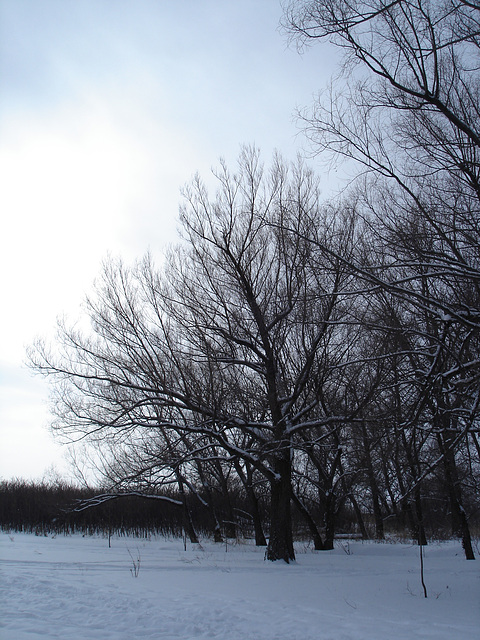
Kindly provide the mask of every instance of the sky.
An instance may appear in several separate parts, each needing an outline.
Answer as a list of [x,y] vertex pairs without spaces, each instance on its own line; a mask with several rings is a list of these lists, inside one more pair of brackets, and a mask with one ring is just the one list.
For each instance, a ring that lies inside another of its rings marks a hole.
[[197,173],[207,179],[222,156],[233,167],[242,144],[258,145],[267,164],[274,150],[292,160],[306,145],[295,118],[296,109],[309,105],[334,72],[334,55],[327,45],[317,45],[301,56],[278,29],[282,11],[280,0],[0,0],[0,291],[3,309],[0,315],[0,478],[39,479],[53,475],[69,476],[64,447],[54,440],[49,430],[48,381],[33,375],[26,365],[26,349],[38,337],[52,339],[57,317],[65,316],[74,322],[103,262],[110,255],[132,262],[148,251],[159,257],[176,239],[180,190]]

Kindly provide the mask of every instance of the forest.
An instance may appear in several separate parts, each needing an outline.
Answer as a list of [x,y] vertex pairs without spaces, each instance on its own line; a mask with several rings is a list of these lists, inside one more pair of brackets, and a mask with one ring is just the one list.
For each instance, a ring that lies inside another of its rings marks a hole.
[[[468,0],[353,0],[295,0],[284,5],[283,32],[300,49],[328,40],[342,52],[343,64],[335,82],[298,116],[316,162],[333,167],[343,162],[353,176],[349,186],[331,200],[322,198],[319,174],[303,159],[289,161],[276,154],[266,163],[257,147],[244,145],[234,168],[223,161],[208,180],[197,176],[185,187],[180,212],[181,238],[164,259],[148,254],[133,265],[108,259],[85,306],[85,318],[73,325],[60,321],[54,343],[39,341],[28,350],[31,368],[51,382],[53,429],[61,440],[81,444],[100,491],[59,491],[57,500],[79,527],[99,526],[104,529],[165,527],[194,539],[199,531],[209,531],[219,540],[237,536],[243,526],[272,560],[294,561],[294,537],[308,537],[316,549],[332,549],[336,533],[348,532],[383,540],[388,531],[402,532],[424,546],[433,535],[461,537],[466,559],[474,559],[473,535],[478,535],[480,500],[480,80],[479,76],[480,6]],[[45,526],[56,489],[18,483],[3,483],[3,526]],[[15,520],[15,499],[32,513],[22,524]],[[33,516],[31,495],[41,493]]]

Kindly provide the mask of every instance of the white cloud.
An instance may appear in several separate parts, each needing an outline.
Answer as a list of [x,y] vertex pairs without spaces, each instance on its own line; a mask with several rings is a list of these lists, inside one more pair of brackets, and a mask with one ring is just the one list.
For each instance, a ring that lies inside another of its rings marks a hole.
[[[7,384],[2,379],[2,385],[0,389],[0,413],[1,435],[0,458],[0,478],[8,479],[12,477],[41,478],[49,465],[55,464],[60,472],[66,472],[66,465],[62,463],[64,450],[53,439],[47,427],[49,418],[43,386],[39,380],[32,382],[26,370],[23,376],[15,373],[15,383]],[[4,369],[2,373],[6,373],[9,369]]]
[[117,250],[121,245],[127,224],[126,205],[133,197],[138,176],[134,171],[135,166],[141,171],[139,154],[105,123],[94,119],[85,121],[80,117],[56,115],[55,121],[47,123],[14,121],[4,138],[0,154],[0,170],[3,180],[0,202],[3,218],[0,260],[2,273],[11,275],[2,279],[2,298],[8,301],[8,314],[2,318],[2,337],[12,335],[11,326],[31,325],[33,318],[40,326],[45,312],[50,317],[55,299],[69,307],[94,274],[99,260],[106,249]]
[[[174,237],[176,212],[178,205],[178,186],[172,178],[171,151],[153,161],[153,150],[163,139],[160,131],[149,137],[134,137],[127,128],[118,127],[102,108],[88,109],[69,107],[56,110],[47,117],[36,118],[28,114],[18,114],[6,120],[0,153],[2,232],[0,236],[0,293],[4,308],[0,318],[0,367],[5,372],[1,392],[2,409],[0,414],[1,440],[0,474],[6,477],[16,475],[15,468],[21,467],[23,476],[38,477],[46,466],[59,460],[59,449],[45,427],[48,421],[46,403],[48,390],[45,382],[33,380],[26,370],[15,376],[25,358],[25,348],[38,335],[49,336],[53,334],[56,316],[66,313],[75,319],[84,294],[88,292],[108,252],[132,260],[147,250],[150,243],[160,246]],[[165,131],[162,144],[168,150],[172,145],[171,135]],[[157,170],[164,174],[156,179]]]
[[[276,28],[281,11],[277,1],[235,3],[189,2],[186,11],[176,3],[160,3],[149,0],[112,3],[106,0],[67,2],[4,0],[0,3],[4,37],[0,42],[0,71],[4,85],[0,113],[0,209],[2,217],[0,240],[0,294],[4,310],[0,317],[0,368],[10,371],[25,359],[25,347],[38,335],[52,335],[56,316],[65,313],[73,318],[108,252],[131,261],[149,249],[157,253],[174,240],[181,187],[198,171],[205,179],[221,155],[233,164],[242,143],[258,143],[267,162],[274,147],[292,157],[298,147],[291,115],[295,104],[308,103],[317,86],[319,70],[332,62],[320,54],[308,64],[292,51],[287,52]],[[2,398],[7,405],[0,427],[8,430],[9,451],[20,450],[26,432],[48,467],[56,450],[45,430],[35,437],[32,430],[40,423],[36,416],[44,416],[25,374]]]

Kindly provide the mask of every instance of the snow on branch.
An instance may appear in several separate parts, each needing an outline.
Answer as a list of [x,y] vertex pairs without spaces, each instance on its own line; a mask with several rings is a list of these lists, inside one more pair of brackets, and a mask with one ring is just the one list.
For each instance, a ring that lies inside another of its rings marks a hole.
[[91,498],[79,500],[73,507],[67,510],[69,513],[78,513],[105,503],[109,501],[127,497],[139,497],[144,499],[157,500],[165,502],[177,506],[183,506],[183,502],[169,497],[152,494],[146,494],[139,491],[128,491],[126,492],[104,493],[94,496]]

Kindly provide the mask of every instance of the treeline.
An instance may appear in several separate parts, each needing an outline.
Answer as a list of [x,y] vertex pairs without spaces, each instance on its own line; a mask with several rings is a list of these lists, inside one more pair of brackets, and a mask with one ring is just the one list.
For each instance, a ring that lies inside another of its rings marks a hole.
[[0,525],[3,530],[40,534],[67,534],[80,533],[88,535],[113,533],[127,535],[145,536],[152,533],[166,535],[182,535],[182,519],[176,508],[168,503],[158,504],[133,497],[126,497],[120,501],[110,501],[78,512],[74,510],[80,505],[104,491],[100,490],[85,489],[65,483],[43,483],[15,480],[0,482]]
[[[84,488],[61,481],[43,482],[13,480],[0,482],[0,528],[5,531],[33,533],[37,535],[70,534],[148,537],[152,535],[187,537],[194,543],[201,537],[209,537],[219,542],[231,539],[254,539],[259,546],[265,545],[269,531],[268,488],[258,489],[257,511],[253,513],[247,495],[237,486],[223,487],[229,492],[223,495],[219,487],[211,486],[209,491],[188,497],[172,489],[158,493],[114,492],[100,488]],[[382,539],[387,535],[417,541],[418,531],[412,529],[413,520],[405,503],[392,505],[385,499],[380,533],[371,498],[353,506],[347,495],[337,502],[334,516],[332,544],[335,534],[351,535],[365,539]],[[447,492],[440,477],[429,484],[432,492],[429,498],[423,498],[421,506],[425,531],[424,545],[428,539],[446,539],[455,535]],[[317,531],[322,537],[326,535],[325,504],[301,496],[309,508],[308,514],[297,498],[293,514],[294,537],[321,550],[331,546],[319,544],[310,518],[319,524]],[[480,531],[480,512],[475,496],[467,496],[466,505],[474,531]]]
[[[294,559],[293,540],[300,517],[317,549],[330,549],[348,511],[362,534],[383,538],[388,524],[394,520],[422,544],[436,527],[461,537],[467,558],[474,559],[471,528],[478,518],[480,455],[480,6],[464,0],[369,0],[293,0],[285,3],[284,28],[301,47],[327,39],[344,55],[343,76],[301,116],[314,152],[337,163],[344,157],[357,174],[350,187],[329,202],[321,199],[319,179],[303,161],[285,162],[277,153],[266,170],[257,149],[243,148],[234,171],[223,162],[214,173],[216,189],[212,195],[198,176],[185,189],[180,214],[182,239],[158,268],[150,255],[129,268],[120,261],[107,262],[85,307],[88,321],[70,326],[60,322],[54,346],[38,343],[30,350],[31,366],[52,381],[53,428],[65,439],[88,444],[90,457],[106,487],[149,494],[175,490],[188,524],[193,502],[208,505],[216,530],[236,521],[234,495],[244,496],[259,545],[268,531],[267,559]],[[217,512],[217,496],[222,496],[222,517]],[[268,502],[268,519],[261,511]]]
[[[39,535],[48,534],[122,535],[142,537],[157,535],[181,537],[185,532],[184,515],[178,504],[178,497],[172,490],[168,495],[162,494],[162,498],[154,493],[145,498],[138,495],[118,492],[114,494],[102,488],[92,489],[81,488],[64,482],[49,483],[18,480],[0,482],[0,526],[3,530],[32,533]],[[207,536],[213,533],[215,526],[211,519],[211,515],[201,504],[196,509],[194,504],[190,510],[198,534]],[[217,504],[217,513],[222,514],[221,505]],[[238,524],[244,524],[244,518],[239,517]]]

